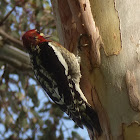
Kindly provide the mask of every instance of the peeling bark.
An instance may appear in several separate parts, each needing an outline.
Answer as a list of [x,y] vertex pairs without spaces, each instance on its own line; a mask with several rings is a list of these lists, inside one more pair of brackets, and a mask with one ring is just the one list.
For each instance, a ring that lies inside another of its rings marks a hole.
[[[56,21],[59,20],[56,18],[58,18],[62,21],[59,21],[61,25],[61,31],[59,32],[60,40],[62,40],[62,45],[63,45],[69,50],[73,52],[76,48],[80,34],[86,34],[88,35],[90,40],[91,40],[90,53],[92,59],[91,60],[92,66],[94,67],[98,67],[100,64],[100,53],[99,51],[100,47],[99,42],[101,42],[101,38],[100,38],[98,29],[96,28],[95,23],[93,19],[91,11],[90,4],[88,0],[84,1],[66,0],[58,0],[57,2],[53,1],[52,0],[52,4],[53,4]],[[58,11],[55,11],[56,9],[56,7],[58,7]],[[59,28],[58,26],[58,31],[60,30]],[[62,38],[63,36],[63,40]]]
[[129,69],[126,74],[126,83],[128,91],[128,92],[130,103],[132,107],[135,111],[140,111],[140,96],[138,92],[138,86],[135,76],[134,72],[130,72]]
[[131,124],[127,126],[128,125],[123,124],[123,139],[126,140],[139,140],[140,138],[139,131],[140,133],[140,124],[138,122],[135,122],[131,123]]
[[[131,126],[139,130],[140,115],[139,111],[140,87],[140,65],[139,36],[140,30],[139,26],[140,22],[139,17],[139,8],[138,3],[140,4],[139,0],[132,1],[110,0],[81,0],[52,0],[53,9],[55,14],[56,22],[61,44],[65,46],[67,49],[76,54],[77,52],[77,47],[81,46],[81,50],[79,50],[79,54],[81,57],[81,67],[82,77],[80,82],[81,88],[86,97],[88,101],[97,112],[98,113],[102,129],[103,129],[103,134],[101,137],[95,136],[96,140],[118,140],[129,139],[129,133],[132,131],[127,127],[135,122],[139,122],[135,125]],[[89,37],[80,38],[80,34],[85,34]],[[138,134],[136,130],[132,135]],[[81,39],[79,44],[79,38]],[[131,130],[134,132],[135,129]]]

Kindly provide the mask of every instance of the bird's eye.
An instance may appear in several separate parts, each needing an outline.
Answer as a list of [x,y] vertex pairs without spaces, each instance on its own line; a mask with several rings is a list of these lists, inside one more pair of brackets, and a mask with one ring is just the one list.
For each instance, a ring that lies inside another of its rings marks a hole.
[[37,30],[37,33],[40,34],[40,31]]

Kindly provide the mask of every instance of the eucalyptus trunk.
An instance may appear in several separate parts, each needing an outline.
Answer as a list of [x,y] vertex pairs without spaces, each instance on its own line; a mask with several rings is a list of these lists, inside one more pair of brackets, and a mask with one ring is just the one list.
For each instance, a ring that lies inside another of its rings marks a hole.
[[[103,133],[100,137],[97,135],[93,136],[98,140],[140,140],[140,125],[139,127],[140,119],[140,96],[139,92],[140,88],[140,43],[139,39],[140,35],[140,27],[139,29],[140,22],[139,13],[140,1],[138,0],[131,1],[129,0],[125,1],[119,0],[52,0],[52,4],[58,31],[60,42],[63,45],[69,50],[77,55],[77,51],[81,58],[81,70],[82,74],[81,83],[81,88],[92,107],[97,111],[102,129]],[[78,50],[78,46],[80,49]]]

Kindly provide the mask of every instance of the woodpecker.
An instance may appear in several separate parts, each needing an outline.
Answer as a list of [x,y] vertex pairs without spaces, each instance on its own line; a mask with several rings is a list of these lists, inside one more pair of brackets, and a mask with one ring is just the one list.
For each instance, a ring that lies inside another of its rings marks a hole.
[[80,127],[83,128],[83,124],[85,126],[93,132],[96,131],[100,136],[102,132],[97,113],[93,110],[91,106],[87,101],[81,89],[79,84],[81,76],[80,66],[78,58],[72,53],[70,52],[58,43],[47,39],[43,33],[41,33],[35,29],[33,29],[28,31],[24,34],[22,38],[23,42],[23,46],[25,47],[29,54],[34,73],[37,79],[42,87],[49,96],[60,108],[63,111]]

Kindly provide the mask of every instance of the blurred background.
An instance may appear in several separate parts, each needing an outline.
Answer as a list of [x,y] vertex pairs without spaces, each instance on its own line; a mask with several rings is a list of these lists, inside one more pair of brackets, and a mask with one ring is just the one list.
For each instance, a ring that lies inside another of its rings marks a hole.
[[59,42],[58,38],[54,19],[50,1],[48,0],[0,0],[0,140],[89,140],[88,135],[86,129],[81,129],[76,126],[73,121],[69,120],[68,116],[59,109],[51,100],[47,95],[41,88],[37,82],[32,71],[29,60],[29,57],[22,45],[21,36],[27,31],[35,28],[47,35],[50,35],[51,39]]

